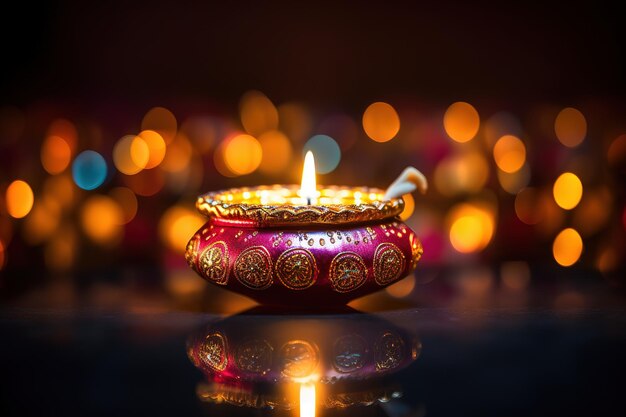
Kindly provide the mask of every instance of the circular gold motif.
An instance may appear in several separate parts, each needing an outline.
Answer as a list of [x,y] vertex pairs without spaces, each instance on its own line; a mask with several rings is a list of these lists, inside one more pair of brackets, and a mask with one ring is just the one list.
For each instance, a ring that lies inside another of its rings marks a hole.
[[397,335],[387,331],[380,339],[376,347],[376,371],[384,371],[396,368],[402,361],[404,353],[404,341]]
[[276,272],[278,277],[283,284],[290,289],[299,290],[305,289],[313,285],[317,278],[318,271],[315,259],[313,255],[308,250],[300,248],[293,248],[282,253],[278,259],[276,265]]
[[202,273],[205,278],[217,284],[225,285],[228,280],[229,257],[227,245],[223,241],[219,241],[211,244],[205,249],[199,261],[200,272]]
[[237,366],[243,371],[259,374],[265,374],[270,370],[271,366],[273,348],[271,346],[267,341],[256,339],[245,342],[238,347],[236,358]]
[[294,340],[286,343],[281,349],[280,354],[282,361],[282,371],[283,375],[293,378],[298,378],[307,377],[315,371],[319,361],[319,356],[316,348],[310,342],[299,340]]
[[337,340],[334,345],[334,358],[333,365],[338,372],[347,373],[357,370],[363,367],[365,362],[365,358],[367,351],[367,347],[366,343],[362,337],[355,335],[348,335]]
[[391,243],[381,243],[376,249],[374,257],[374,276],[375,280],[379,285],[383,286],[395,281],[400,278],[405,268],[405,257],[401,250],[395,245]]
[[334,290],[338,292],[348,292],[354,290],[362,285],[366,281],[367,273],[367,268],[361,256],[353,252],[342,252],[332,260],[330,268],[330,279]]
[[226,343],[224,337],[218,333],[213,333],[215,334],[208,335],[200,346],[199,351],[200,360],[212,369],[218,371],[222,371],[226,368],[228,361],[226,351]]
[[272,274],[272,264],[271,257],[267,249],[261,246],[256,246],[247,249],[240,253],[235,262],[234,271],[237,278],[242,284],[252,289],[264,289],[269,287],[273,283]]

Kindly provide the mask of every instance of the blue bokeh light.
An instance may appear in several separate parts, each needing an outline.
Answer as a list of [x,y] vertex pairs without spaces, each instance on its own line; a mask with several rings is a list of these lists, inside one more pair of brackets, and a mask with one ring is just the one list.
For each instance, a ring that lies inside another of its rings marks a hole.
[[304,146],[303,155],[309,150],[313,152],[315,160],[316,172],[322,174],[326,174],[332,172],[339,164],[341,157],[341,151],[339,146],[335,140],[331,137],[326,135],[315,135],[308,140]]
[[92,190],[97,188],[105,181],[107,174],[107,165],[103,157],[97,152],[91,150],[87,150],[79,154],[75,159],[72,165],[72,176],[77,186],[85,190]]

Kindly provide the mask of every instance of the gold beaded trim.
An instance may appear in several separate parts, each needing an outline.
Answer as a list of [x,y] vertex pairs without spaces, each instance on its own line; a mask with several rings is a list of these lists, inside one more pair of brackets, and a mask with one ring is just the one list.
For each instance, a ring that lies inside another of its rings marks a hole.
[[240,253],[235,262],[234,271],[236,278],[244,285],[249,288],[257,290],[266,289],[273,283],[272,270],[272,262],[270,253],[264,246],[254,246],[247,249]]
[[359,187],[351,188],[332,186],[319,190],[318,205],[303,205],[298,196],[299,185],[275,185],[244,188],[237,188],[204,194],[198,197],[196,207],[202,214],[226,220],[239,221],[251,221],[262,226],[285,225],[341,224],[379,220],[395,217],[403,211],[404,203],[401,197],[383,201],[384,191],[376,188]]

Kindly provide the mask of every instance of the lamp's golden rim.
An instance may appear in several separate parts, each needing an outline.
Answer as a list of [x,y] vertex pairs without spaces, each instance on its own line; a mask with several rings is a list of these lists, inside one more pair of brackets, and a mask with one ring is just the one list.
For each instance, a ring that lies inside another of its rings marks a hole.
[[249,223],[259,226],[301,226],[339,224],[349,224],[382,220],[395,217],[403,211],[404,203],[401,197],[383,201],[385,191],[377,188],[328,186],[318,190],[318,197],[308,206],[299,194],[300,185],[272,185],[264,186],[238,188],[208,193],[198,197],[196,207],[202,214],[227,222],[236,222]]

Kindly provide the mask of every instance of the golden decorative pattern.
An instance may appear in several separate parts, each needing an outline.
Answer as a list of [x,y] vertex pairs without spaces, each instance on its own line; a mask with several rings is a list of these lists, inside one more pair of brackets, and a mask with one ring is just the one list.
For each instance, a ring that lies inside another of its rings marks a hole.
[[280,354],[282,362],[282,375],[292,378],[302,378],[311,375],[315,370],[319,361],[319,356],[317,348],[309,342],[301,340],[295,340],[287,342],[281,349]]
[[334,345],[334,352],[333,366],[338,372],[347,373],[357,370],[363,367],[365,363],[365,359],[367,352],[367,345],[364,339],[357,335],[349,335],[339,338]]
[[199,348],[200,361],[215,371],[223,371],[226,367],[228,363],[228,360],[226,352],[226,342],[224,337],[218,333],[213,333],[215,334],[208,335]]
[[356,253],[347,251],[349,252],[342,252],[335,256],[331,263],[329,276],[334,290],[338,292],[348,292],[356,289],[365,283],[367,275],[367,268],[361,256]]
[[236,363],[239,369],[243,371],[258,374],[266,374],[271,368],[273,348],[266,340],[255,339],[242,343],[237,350],[236,359]]
[[311,252],[302,248],[293,248],[282,253],[279,257],[276,263],[276,273],[281,282],[290,289],[299,290],[305,289],[314,284],[317,278],[318,271],[315,259]]
[[257,246],[248,248],[239,254],[235,262],[234,271],[236,278],[244,285],[249,288],[258,290],[267,288],[273,283],[272,272],[272,263],[269,251],[264,246]]
[[204,277],[217,284],[224,285],[228,282],[229,256],[228,248],[225,242],[219,240],[209,245],[203,252],[199,261],[199,268]]
[[186,247],[185,254],[185,258],[189,266],[193,269],[197,271],[198,269],[196,265],[197,254],[198,250],[198,246],[201,238],[200,234],[196,233],[189,241]]
[[376,346],[376,371],[387,371],[396,368],[402,361],[404,354],[404,343],[400,336],[390,332],[386,332],[381,337]]
[[423,248],[421,243],[414,233],[409,234],[409,242],[411,246],[412,258],[410,264],[410,271],[416,268],[418,262],[421,258],[423,254]]
[[301,185],[275,185],[244,188],[235,188],[201,195],[196,202],[197,209],[205,215],[231,221],[251,221],[259,225],[304,225],[309,226],[313,224],[341,224],[379,220],[395,217],[403,211],[404,203],[401,197],[383,201],[384,190],[374,188],[360,187],[351,188],[331,186],[319,190],[318,205],[305,205],[297,194]]
[[401,250],[397,246],[392,243],[381,243],[376,249],[374,257],[374,278],[377,283],[382,286],[390,284],[400,278],[405,268],[405,257]]

